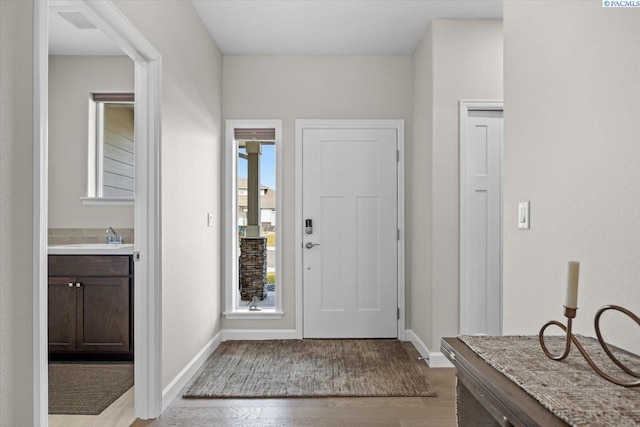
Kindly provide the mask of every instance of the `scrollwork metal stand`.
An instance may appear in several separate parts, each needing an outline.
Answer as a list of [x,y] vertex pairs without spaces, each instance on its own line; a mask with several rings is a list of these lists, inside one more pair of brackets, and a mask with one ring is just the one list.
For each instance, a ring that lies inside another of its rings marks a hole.
[[[640,380],[630,381],[622,381],[611,376],[604,372],[596,365],[576,338],[571,332],[572,328],[572,319],[576,317],[577,308],[569,308],[565,306],[565,317],[567,317],[567,326],[558,321],[553,320],[546,323],[541,329],[539,333],[539,339],[543,352],[550,358],[557,361],[562,361],[568,356],[571,348],[571,343],[573,343],[593,370],[607,380],[615,384],[626,387],[636,387],[640,386]],[[609,310],[615,310],[623,313],[630,317],[640,326],[640,318],[630,311],[622,307],[615,305],[606,305],[598,310],[594,320],[596,333],[598,341],[609,358],[619,367],[625,372],[635,378],[640,378],[640,374],[627,367],[614,356],[607,343],[603,339],[600,328],[600,319],[603,313]],[[558,355],[552,354],[547,348],[544,341],[544,331],[551,325],[559,326],[566,334],[566,342],[564,352]]]

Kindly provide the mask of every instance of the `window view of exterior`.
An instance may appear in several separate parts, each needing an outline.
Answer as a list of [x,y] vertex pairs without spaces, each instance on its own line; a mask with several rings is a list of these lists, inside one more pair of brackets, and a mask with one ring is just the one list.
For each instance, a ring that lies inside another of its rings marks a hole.
[[134,106],[131,102],[127,104],[103,103],[104,123],[102,138],[103,143],[102,170],[102,197],[111,197],[134,198],[134,177],[135,173],[134,144]]
[[276,262],[276,235],[275,231],[276,219],[275,156],[275,146],[273,141],[240,140],[238,146],[236,191],[237,211],[239,262],[239,306],[257,310],[275,307],[274,298],[277,291]]
[[134,200],[135,176],[134,111],[134,95],[126,93],[93,93],[90,109],[90,135],[88,147],[89,153],[88,178],[88,197],[130,200]]

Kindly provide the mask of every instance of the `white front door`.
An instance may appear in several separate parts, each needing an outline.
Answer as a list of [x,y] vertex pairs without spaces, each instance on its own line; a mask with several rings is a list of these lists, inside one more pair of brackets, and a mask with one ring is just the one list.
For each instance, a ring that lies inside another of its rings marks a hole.
[[311,221],[312,234],[303,233],[303,337],[308,338],[397,338],[398,243],[397,238],[397,145],[398,137],[396,129],[304,129],[302,135],[303,219]]
[[470,110],[467,116],[465,138],[461,142],[461,280],[461,318],[460,333],[472,335],[501,335],[501,164],[503,111],[476,111]]

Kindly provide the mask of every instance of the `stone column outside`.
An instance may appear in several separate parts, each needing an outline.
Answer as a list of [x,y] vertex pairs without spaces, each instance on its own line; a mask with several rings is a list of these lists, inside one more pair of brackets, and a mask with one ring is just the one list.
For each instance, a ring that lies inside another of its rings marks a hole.
[[266,243],[267,239],[263,237],[246,237],[240,239],[240,266],[239,281],[241,301],[252,301],[253,297],[257,296],[259,300],[263,300],[267,295],[266,285],[267,263],[267,248]]

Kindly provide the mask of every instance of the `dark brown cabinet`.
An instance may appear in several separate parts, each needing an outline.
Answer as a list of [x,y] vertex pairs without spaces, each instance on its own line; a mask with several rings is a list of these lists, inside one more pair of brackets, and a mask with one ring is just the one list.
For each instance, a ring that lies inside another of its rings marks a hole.
[[51,356],[72,356],[76,359],[91,355],[132,355],[133,347],[133,270],[132,257],[128,255],[49,255],[48,305],[49,351]]

